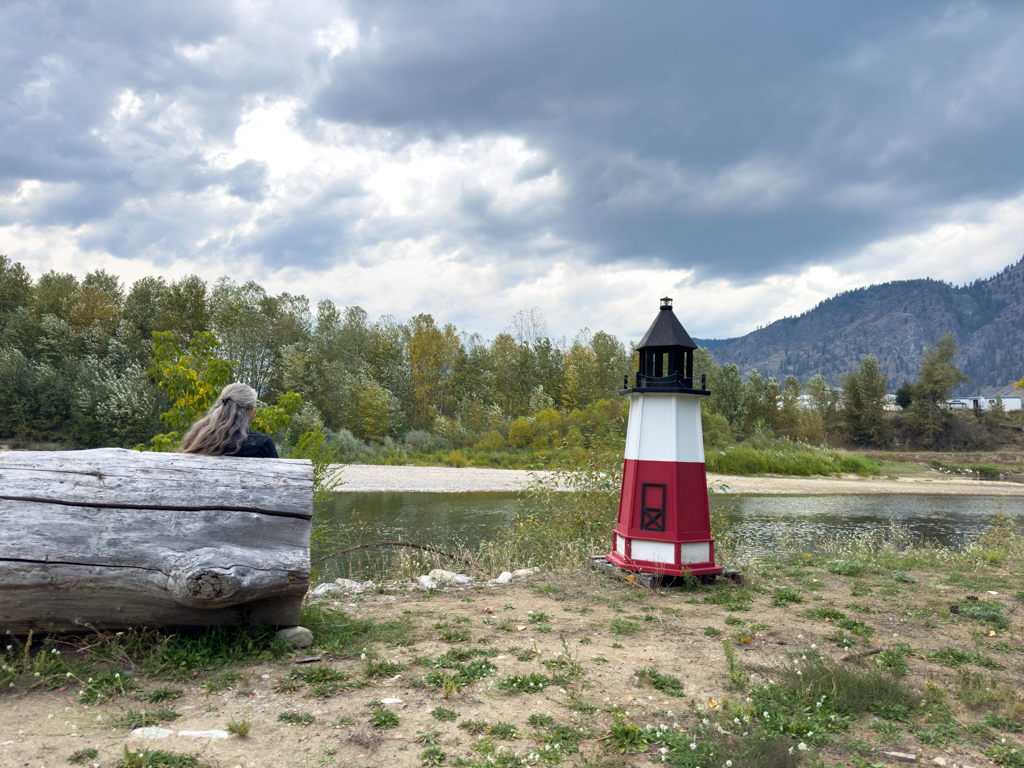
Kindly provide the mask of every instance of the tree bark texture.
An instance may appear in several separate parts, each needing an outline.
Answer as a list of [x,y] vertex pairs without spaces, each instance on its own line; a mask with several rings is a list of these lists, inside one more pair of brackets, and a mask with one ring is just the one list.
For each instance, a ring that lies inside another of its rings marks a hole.
[[105,449],[85,451],[0,453],[0,628],[14,633],[124,629],[133,626],[199,627],[232,624],[297,625],[301,601],[309,586],[310,568],[309,552],[313,499],[312,467],[308,461],[213,457]]

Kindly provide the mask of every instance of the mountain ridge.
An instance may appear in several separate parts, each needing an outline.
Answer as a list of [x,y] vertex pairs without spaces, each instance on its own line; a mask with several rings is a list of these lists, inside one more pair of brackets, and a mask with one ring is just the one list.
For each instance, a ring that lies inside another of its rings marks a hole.
[[783,318],[741,337],[726,340],[702,339],[694,341],[705,347],[719,364],[735,363],[744,377],[755,369],[764,376],[795,376],[802,382],[819,372],[828,380],[839,381],[842,374],[855,369],[864,355],[876,355],[881,370],[888,373],[891,392],[905,379],[914,381],[924,349],[951,330],[960,344],[960,354],[955,361],[971,380],[957,393],[1008,394],[1015,392],[1013,383],[1024,376],[1024,258],[990,278],[959,286],[928,278],[891,282],[849,290],[825,300],[796,317]]

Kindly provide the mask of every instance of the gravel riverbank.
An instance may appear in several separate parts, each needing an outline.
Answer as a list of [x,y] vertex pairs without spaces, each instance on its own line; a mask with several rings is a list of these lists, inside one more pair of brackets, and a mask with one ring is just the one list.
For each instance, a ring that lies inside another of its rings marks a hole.
[[[715,485],[726,484],[730,493],[740,495],[927,494],[952,495],[993,495],[1024,496],[1024,483],[973,480],[964,478],[934,476],[890,479],[847,476],[840,478],[820,477],[806,478],[774,476],[745,477],[708,474],[708,482]],[[343,485],[339,490],[346,492],[484,492],[525,490],[537,478],[548,477],[553,473],[546,471],[506,470],[497,469],[368,465],[344,465],[342,475]]]

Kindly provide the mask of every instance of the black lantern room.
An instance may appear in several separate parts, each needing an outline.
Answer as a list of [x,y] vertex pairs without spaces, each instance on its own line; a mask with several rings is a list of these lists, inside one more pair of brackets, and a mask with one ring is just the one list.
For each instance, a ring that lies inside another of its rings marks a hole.
[[672,310],[672,298],[664,297],[657,317],[637,347],[639,358],[639,368],[635,378],[635,387],[629,388],[627,376],[624,382],[625,388],[619,393],[623,395],[639,392],[685,393],[707,395],[706,384],[702,375],[699,389],[694,387],[693,372],[693,356],[697,347]]

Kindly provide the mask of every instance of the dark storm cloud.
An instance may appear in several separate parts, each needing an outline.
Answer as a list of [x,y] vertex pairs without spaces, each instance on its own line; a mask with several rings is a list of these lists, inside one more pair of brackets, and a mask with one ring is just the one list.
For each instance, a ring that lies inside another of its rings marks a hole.
[[[19,214],[19,223],[46,226],[98,222],[108,241],[94,233],[88,245],[124,255],[120,242],[143,248],[150,244],[139,226],[146,211],[138,210],[130,232],[119,232],[117,223],[104,221],[129,200],[155,200],[167,192],[196,192],[212,185],[227,185],[233,194],[250,200],[259,199],[258,170],[248,164],[226,174],[210,167],[202,154],[173,147],[182,133],[195,132],[205,141],[230,140],[242,117],[242,106],[256,94],[274,94],[287,89],[302,74],[274,64],[281,57],[264,51],[248,52],[240,63],[196,63],[183,54],[237,33],[240,24],[227,5],[191,0],[173,3],[99,2],[13,2],[0,7],[0,104],[5,118],[0,122],[0,182],[8,185],[27,178],[64,186],[41,203]],[[126,91],[142,101],[130,142],[112,146],[106,129]],[[157,126],[161,111],[174,102],[187,107],[187,126]],[[165,223],[154,217],[151,242],[163,240]]]
[[[1024,5],[1008,3],[702,2],[647,3],[579,2],[356,2],[337,6],[310,4],[291,15],[285,4],[98,2],[11,2],[0,6],[0,186],[7,194],[26,178],[53,185],[44,199],[1,214],[0,224],[93,226],[82,244],[117,254],[188,255],[191,242],[251,257],[319,268],[381,241],[433,237],[473,258],[501,253],[536,257],[555,243],[599,262],[645,259],[743,280],[842,258],[881,238],[930,226],[959,202],[995,201],[1019,194],[1024,184],[1024,154],[1017,149],[1024,116]],[[330,143],[330,124],[381,129],[374,146],[399,154],[409,142],[518,138],[540,155],[519,168],[518,183],[557,175],[561,196],[543,205],[511,209],[495,203],[496,190],[469,178],[457,178],[450,208],[435,218],[383,215],[358,176],[329,180],[286,201],[243,236],[227,236],[232,222],[174,206],[213,187],[225,191],[232,205],[257,204],[271,195],[271,172],[262,160],[240,160],[227,170],[214,156],[230,147],[243,116],[257,104],[309,97],[299,122],[310,141]],[[332,57],[313,43],[315,33],[349,17],[359,28],[359,42]]]
[[591,246],[601,261],[650,256],[671,265],[696,266],[712,262],[717,273],[749,277],[847,254],[876,239],[927,225],[945,206],[965,200],[996,199],[1021,191],[1024,154],[1017,150],[1024,109],[1024,7],[1009,4],[699,3],[626,4],[604,3],[424,4],[375,2],[357,6],[364,34],[374,42],[337,57],[331,79],[311,109],[327,119],[403,130],[410,137],[503,132],[521,136],[546,151],[571,191],[557,224],[563,235]]

